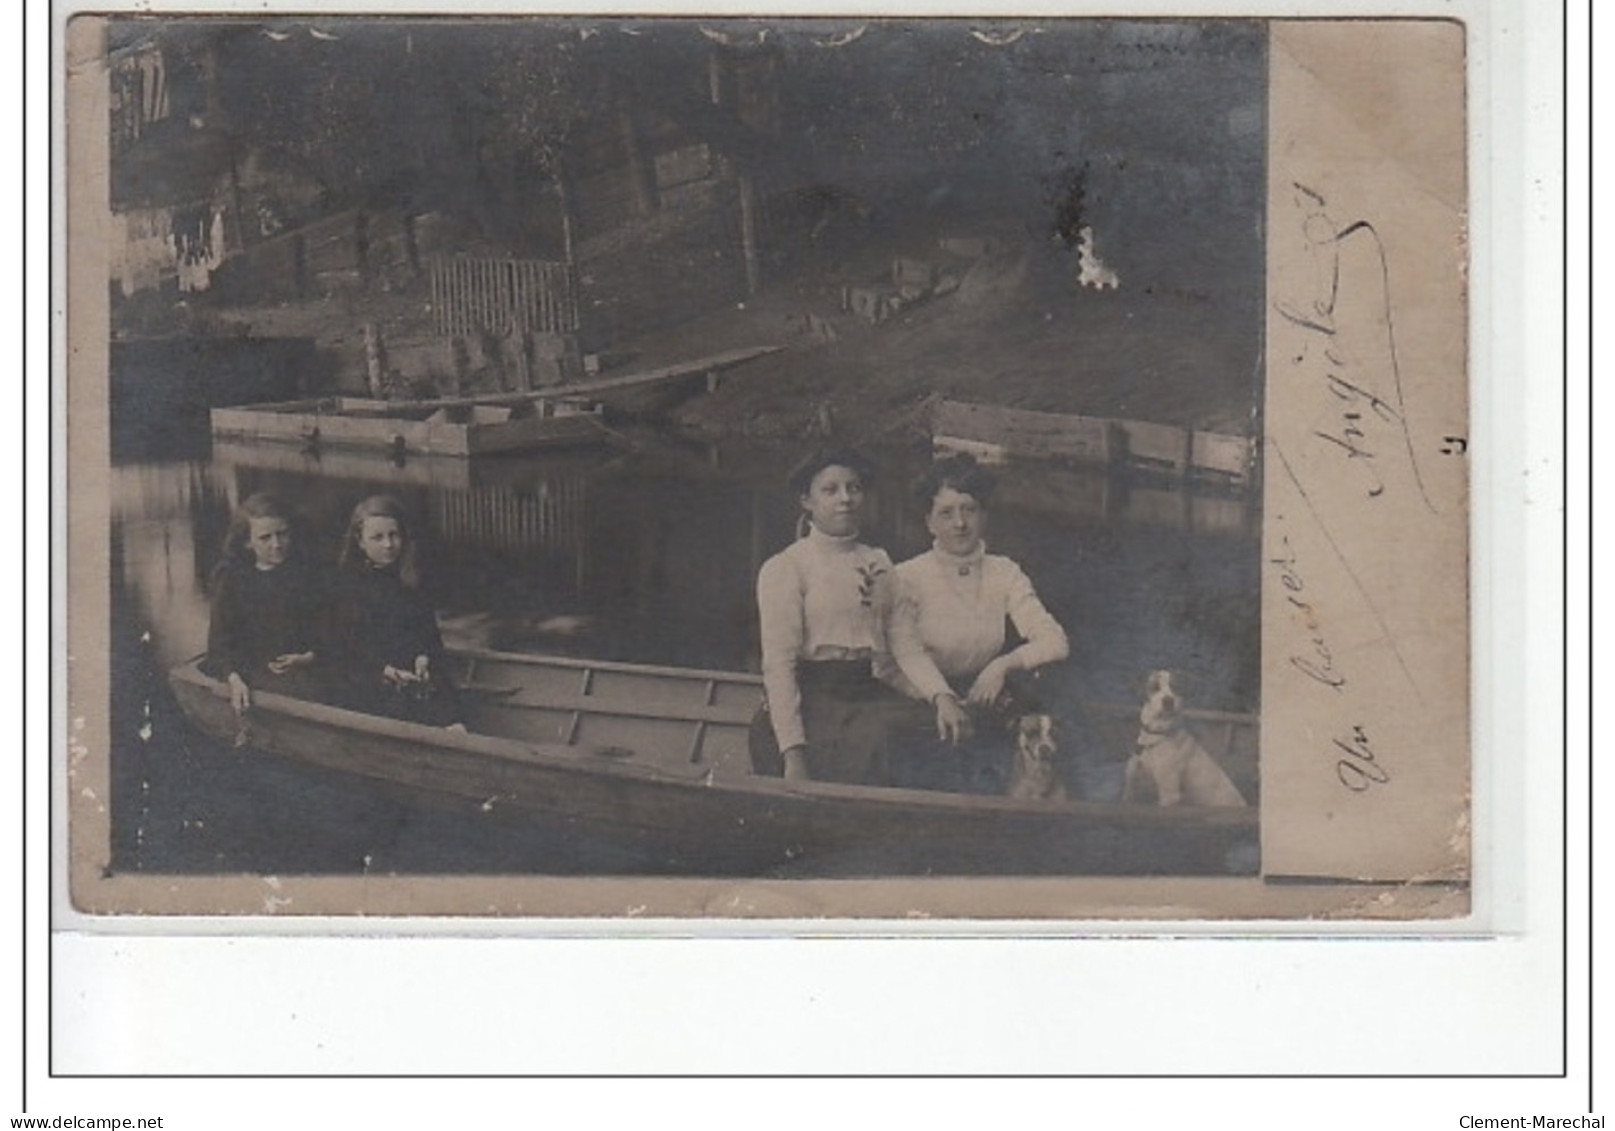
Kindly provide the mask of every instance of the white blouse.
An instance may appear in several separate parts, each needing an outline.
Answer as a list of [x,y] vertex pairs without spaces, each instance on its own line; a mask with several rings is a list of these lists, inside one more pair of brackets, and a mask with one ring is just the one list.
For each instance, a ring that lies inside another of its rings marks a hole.
[[775,735],[781,751],[805,742],[796,669],[800,661],[872,659],[884,650],[892,565],[885,551],[859,543],[856,536],[838,537],[825,534],[809,524],[809,534],[766,561],[760,569],[757,584],[764,688]]
[[970,680],[1004,651],[1006,616],[1026,642],[1010,653],[1014,667],[1028,670],[1068,657],[1068,636],[1038,598],[1029,579],[1015,562],[1005,557],[986,554],[984,547],[963,558],[934,549],[899,565],[894,571],[896,599],[889,629],[890,660],[877,673],[904,694],[929,701],[950,690],[950,681]]

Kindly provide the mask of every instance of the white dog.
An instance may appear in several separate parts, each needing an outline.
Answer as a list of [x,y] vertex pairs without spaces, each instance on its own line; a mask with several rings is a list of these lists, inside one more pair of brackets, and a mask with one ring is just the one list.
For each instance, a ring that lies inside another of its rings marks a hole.
[[1078,249],[1079,271],[1078,279],[1080,286],[1101,290],[1119,288],[1119,279],[1115,272],[1099,258],[1095,251],[1092,227],[1084,226],[1079,230]]
[[1017,745],[1006,791],[1008,796],[1019,799],[1068,800],[1068,790],[1061,778],[1055,761],[1058,749],[1053,717],[1045,713],[1031,713],[1020,716],[1010,726]]
[[1242,807],[1247,803],[1229,777],[1186,727],[1182,717],[1183,699],[1175,690],[1171,671],[1157,670],[1150,672],[1146,681],[1146,699],[1140,714],[1141,727],[1135,751],[1126,764],[1122,800],[1130,802],[1147,802],[1152,794],[1158,806],[1188,805]]

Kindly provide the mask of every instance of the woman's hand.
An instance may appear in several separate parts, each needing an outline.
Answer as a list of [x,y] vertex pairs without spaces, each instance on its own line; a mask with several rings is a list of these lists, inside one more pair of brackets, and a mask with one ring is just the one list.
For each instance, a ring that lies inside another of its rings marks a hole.
[[383,668],[383,678],[399,687],[430,682],[430,664],[429,657],[423,654],[416,657],[412,669],[404,669],[389,665]]
[[994,704],[1002,693],[1010,665],[1005,657],[999,657],[991,662],[978,674],[967,695],[967,702],[973,706],[988,707]]
[[935,702],[937,731],[940,739],[954,745],[969,738],[973,729],[970,717],[956,697],[950,693],[936,695]]
[[251,707],[251,694],[248,686],[239,674],[235,672],[230,672],[227,678],[232,708],[239,715],[243,714]]
[[807,746],[799,744],[783,751],[783,775],[786,780],[805,781],[811,779],[807,767],[806,754]]
[[315,658],[315,654],[312,650],[307,652],[282,654],[269,661],[267,667],[273,674],[284,675],[296,668],[312,664]]

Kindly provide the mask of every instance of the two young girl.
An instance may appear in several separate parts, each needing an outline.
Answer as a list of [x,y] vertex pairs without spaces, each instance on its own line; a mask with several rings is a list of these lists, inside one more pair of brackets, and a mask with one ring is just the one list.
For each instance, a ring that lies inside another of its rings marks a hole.
[[452,688],[444,677],[443,648],[432,607],[420,591],[416,549],[402,505],[388,496],[371,496],[358,504],[351,515],[336,572],[327,576],[309,567],[291,510],[271,495],[253,495],[243,502],[227,536],[224,558],[214,576],[206,672],[229,683],[232,702],[239,713],[250,708],[254,689],[331,701],[348,708],[438,726],[459,725],[461,714]]

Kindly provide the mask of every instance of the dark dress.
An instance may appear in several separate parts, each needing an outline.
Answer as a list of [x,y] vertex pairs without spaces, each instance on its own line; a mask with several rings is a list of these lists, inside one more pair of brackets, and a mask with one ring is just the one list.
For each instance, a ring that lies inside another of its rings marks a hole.
[[[1014,721],[1026,714],[1040,713],[1046,710],[1037,687],[1035,673],[1016,671],[1009,673],[998,701],[989,706],[965,705],[972,724],[972,735],[952,744],[937,737],[934,710],[929,704],[914,704],[924,708],[922,713],[896,717],[890,736],[893,784],[908,788],[995,795],[1005,792],[1015,755]],[[950,686],[959,702],[964,705],[975,674],[950,681]]]
[[[332,617],[333,639],[332,651],[340,681],[341,702],[352,709],[435,726],[445,726],[463,721],[458,699],[447,677],[446,658],[433,607],[420,590],[404,585],[396,568],[376,568],[367,564],[339,571]],[[384,678],[383,671],[388,666],[411,672],[419,655],[430,658],[430,683],[399,686]]]
[[[320,698],[323,650],[320,626],[325,619],[327,591],[316,571],[294,561],[266,571],[242,562],[226,562],[215,573],[211,589],[207,655],[201,666],[205,673],[222,681],[235,672],[250,688],[305,698]],[[282,655],[309,652],[316,652],[316,663],[277,675],[268,668],[269,662]]]

